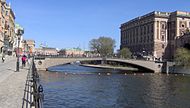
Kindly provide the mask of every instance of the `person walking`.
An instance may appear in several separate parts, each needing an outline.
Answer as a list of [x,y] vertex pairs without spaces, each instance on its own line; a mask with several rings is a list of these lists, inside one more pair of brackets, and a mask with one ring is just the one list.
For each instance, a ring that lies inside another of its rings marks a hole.
[[22,58],[22,67],[25,67],[26,63],[26,59],[27,59],[26,55],[23,55]]
[[5,55],[3,53],[2,58],[2,63],[6,62],[5,61]]

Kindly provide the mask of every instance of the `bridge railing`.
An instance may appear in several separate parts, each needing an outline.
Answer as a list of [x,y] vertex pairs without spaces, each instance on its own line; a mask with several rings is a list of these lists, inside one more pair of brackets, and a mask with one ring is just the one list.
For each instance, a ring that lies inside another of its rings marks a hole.
[[[52,58],[103,58],[100,56],[74,56],[60,55],[35,55],[35,59],[39,59]],[[151,60],[141,59],[127,58],[123,58],[115,56],[109,56],[111,57],[107,57],[105,58],[112,59],[124,59],[129,60],[127,59],[131,60],[135,60],[148,61],[153,61]]]
[[27,78],[25,86],[24,94],[23,99],[22,108],[43,108],[43,100],[44,96],[43,93],[43,88],[41,84],[39,82],[39,76],[36,69],[34,61],[34,58],[33,58],[29,69],[28,71]]
[[74,56],[60,55],[35,55],[35,59],[39,59],[50,58],[100,58],[100,56],[87,56],[89,57],[85,56],[80,56],[74,55]]

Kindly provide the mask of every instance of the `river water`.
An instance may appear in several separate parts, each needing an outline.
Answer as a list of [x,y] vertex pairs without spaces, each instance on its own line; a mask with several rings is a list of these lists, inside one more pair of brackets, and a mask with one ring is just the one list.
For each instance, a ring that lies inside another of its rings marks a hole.
[[[52,71],[41,71],[39,72],[42,84],[44,88],[44,107],[47,108],[190,108],[190,76],[186,75],[171,75],[167,76],[166,74],[155,74],[147,73],[143,75],[142,73],[133,74],[129,74],[125,75],[126,72],[114,70],[83,67],[75,65],[66,65],[64,66],[57,66],[49,69]],[[108,76],[107,73],[112,73]]]

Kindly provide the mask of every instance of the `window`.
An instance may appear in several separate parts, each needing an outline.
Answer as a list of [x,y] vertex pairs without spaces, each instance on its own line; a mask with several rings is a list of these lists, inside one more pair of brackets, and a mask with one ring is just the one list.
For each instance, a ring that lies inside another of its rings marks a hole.
[[162,35],[161,40],[164,41],[164,35]]
[[151,36],[151,41],[153,41],[154,37],[154,35]]
[[136,40],[138,44],[139,43],[138,38],[137,36]]
[[150,28],[148,24],[147,29],[147,33],[149,33]]
[[162,27],[160,28],[165,29],[165,24],[162,24]]
[[163,43],[162,46],[163,50],[165,46]]
[[185,27],[184,23],[183,25],[182,23],[181,27]]
[[8,11],[6,11],[6,16],[8,16]]
[[150,27],[152,34],[154,29],[154,24],[152,24],[151,29]]
[[4,13],[4,9],[2,5],[1,8],[2,13]]
[[159,21],[157,21],[157,27],[159,27]]
[[136,35],[138,35],[138,28],[136,28]]
[[142,43],[142,36],[140,39],[140,43]]
[[144,26],[144,34],[146,34],[146,26]]

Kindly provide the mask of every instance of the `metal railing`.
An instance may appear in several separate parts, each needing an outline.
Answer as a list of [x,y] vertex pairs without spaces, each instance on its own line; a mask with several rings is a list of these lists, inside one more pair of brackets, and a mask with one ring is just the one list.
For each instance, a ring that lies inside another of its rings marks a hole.
[[43,99],[44,97],[43,92],[43,88],[41,84],[39,82],[39,76],[36,69],[34,61],[34,57],[31,62],[30,68],[29,68],[26,81],[24,93],[23,99],[22,108],[43,108]]

